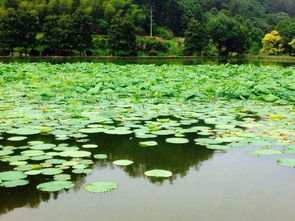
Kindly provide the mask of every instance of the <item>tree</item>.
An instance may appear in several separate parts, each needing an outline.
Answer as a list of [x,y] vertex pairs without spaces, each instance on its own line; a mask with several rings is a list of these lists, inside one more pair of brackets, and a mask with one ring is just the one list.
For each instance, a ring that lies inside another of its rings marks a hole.
[[209,40],[208,35],[204,26],[196,20],[193,17],[189,23],[187,28],[185,32],[185,54],[188,55],[192,55],[196,53],[196,54],[201,55],[202,52],[208,43]]
[[262,47],[261,52],[262,53],[270,55],[277,55],[282,53],[284,49],[283,50],[282,38],[279,33],[279,32],[275,30],[270,33],[266,34],[262,40],[263,49]]
[[38,29],[38,20],[36,16],[26,11],[22,10],[11,10],[6,11],[8,13],[0,18],[0,45],[2,49],[9,49],[13,56],[13,49],[16,47],[24,48],[26,54],[28,48],[30,48],[34,46],[36,42],[36,37]]
[[74,48],[80,52],[80,56],[83,51],[84,51],[92,46],[92,18],[86,13],[80,10],[78,10],[71,16],[72,21],[71,28],[73,30],[75,38],[74,39]]
[[280,21],[276,27],[276,28],[282,37],[282,40],[283,46],[286,50],[286,52],[291,52],[291,48],[289,44],[288,43],[292,41],[292,40],[295,36],[295,18],[290,18],[288,19],[282,20],[281,23]]
[[294,52],[295,54],[295,38],[288,44],[291,46],[293,54]]
[[53,54],[64,55],[68,54],[74,48],[73,44],[74,44],[75,33],[73,32],[72,25],[72,20],[70,16],[68,15],[64,15],[62,16],[48,16],[45,18],[45,22],[43,26],[43,30],[44,36],[41,40],[42,44],[49,50],[49,54]]
[[135,27],[134,27],[133,23],[128,16],[122,17],[121,18],[120,13],[118,13],[114,18],[108,32],[108,47],[112,55],[122,56],[135,55],[136,43]]
[[228,16],[222,11],[215,16],[211,16],[207,25],[207,29],[213,41],[218,49],[219,55],[227,55],[231,52],[237,52],[239,55],[245,52],[249,46],[249,41],[248,43],[249,35],[249,31],[247,27],[234,19]]

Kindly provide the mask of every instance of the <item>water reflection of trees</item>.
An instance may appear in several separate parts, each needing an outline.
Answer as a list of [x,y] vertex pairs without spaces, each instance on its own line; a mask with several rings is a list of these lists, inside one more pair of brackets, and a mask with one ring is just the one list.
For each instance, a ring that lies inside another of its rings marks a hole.
[[[97,135],[89,135],[90,143],[95,143],[99,145],[99,148],[95,149],[89,149],[93,154],[104,153],[108,155],[108,160],[95,160],[95,167],[103,168],[108,167],[115,168],[112,162],[119,159],[128,159],[134,161],[134,164],[122,168],[131,178],[139,177],[143,177],[147,179],[152,183],[162,184],[163,179],[155,179],[144,176],[144,172],[151,169],[164,169],[173,172],[173,176],[168,180],[171,184],[174,180],[187,174],[190,168],[194,168],[198,169],[203,161],[210,159],[213,155],[213,151],[196,145],[193,143],[182,145],[167,144],[164,137],[157,138],[158,146],[152,147],[141,147],[137,144],[143,140],[128,136],[113,136],[101,134]],[[64,191],[53,193],[49,193],[38,191],[35,187],[41,182],[46,182],[53,179],[49,177],[35,176],[29,176],[30,184],[26,186],[14,188],[0,188],[0,214],[4,214],[16,208],[26,207],[33,208],[37,208],[41,202],[46,202],[53,198],[53,199],[57,199],[59,194]],[[85,175],[78,175],[72,174],[72,180],[76,183],[75,188],[77,192],[84,184]],[[2,171],[4,170],[8,170],[2,162],[0,166]],[[44,140],[49,141],[47,136]],[[65,171],[65,173],[70,173],[70,171]],[[195,137],[189,137],[192,139]]]

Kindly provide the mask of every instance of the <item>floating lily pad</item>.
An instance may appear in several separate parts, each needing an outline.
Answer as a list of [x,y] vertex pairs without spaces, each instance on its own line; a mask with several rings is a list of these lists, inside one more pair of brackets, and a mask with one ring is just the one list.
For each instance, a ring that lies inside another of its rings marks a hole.
[[56,164],[62,164],[68,161],[64,160],[65,159],[49,159],[45,161],[45,163]]
[[59,181],[63,181],[70,180],[71,179],[71,175],[67,174],[57,174],[59,175],[54,175],[54,180]]
[[22,186],[29,184],[29,181],[28,180],[20,179],[18,180],[13,180],[5,181],[1,183],[0,182],[0,186],[4,187],[9,188],[15,187]]
[[0,156],[6,156],[14,153],[13,152],[12,150],[1,150],[0,152]]
[[41,173],[44,175],[53,175],[60,174],[64,171],[63,170],[56,168],[44,168],[46,169],[42,169]]
[[189,140],[185,138],[167,138],[166,141],[167,143],[178,144],[184,144],[189,143]]
[[277,162],[279,165],[291,167],[295,167],[295,158],[284,158],[282,159],[278,159]]
[[88,184],[83,187],[87,192],[94,193],[102,193],[109,192],[117,188],[119,186],[115,183],[111,182],[94,182],[89,184]]
[[230,145],[207,145],[206,148],[216,150],[228,150],[232,148],[232,146]]
[[30,147],[32,148],[29,149],[40,150],[46,150],[51,149],[57,146],[55,144],[43,143],[41,144],[36,144]]
[[36,188],[41,191],[50,192],[60,191],[64,189],[69,189],[74,187],[74,183],[70,181],[50,181],[52,182],[47,182],[39,184]]
[[99,146],[95,144],[85,144],[81,146],[84,148],[96,148]]
[[45,154],[45,152],[41,150],[25,150],[27,151],[23,151],[20,153],[24,156],[32,157],[36,156],[40,156]]
[[109,157],[105,154],[97,154],[93,156],[95,159],[106,159]]
[[33,170],[25,171],[24,173],[27,175],[37,175],[41,174],[42,170],[41,169],[39,170]]
[[27,139],[27,137],[21,136],[13,136],[15,137],[10,137],[6,140],[11,141],[22,141],[26,139]]
[[9,165],[14,166],[20,166],[28,164],[28,162],[26,161],[12,161],[14,162],[10,162]]
[[113,161],[113,165],[114,164],[118,166],[127,166],[133,164],[133,161],[122,159],[124,160],[119,160]]
[[72,170],[73,173],[78,174],[87,174],[93,172],[93,169],[87,169],[85,168],[81,169],[83,168],[79,169],[80,168]]
[[155,131],[151,132],[152,134],[165,136],[174,134],[175,132],[176,131],[168,130],[157,130],[159,131]]
[[27,175],[20,171],[4,171],[6,172],[1,172],[0,175],[0,180],[6,180],[4,181],[12,180],[16,180],[23,179],[27,177]]
[[10,134],[23,135],[30,135],[39,134],[40,132],[39,130],[28,128],[18,128],[16,129],[12,129],[6,132],[6,133]]
[[139,142],[139,145],[142,147],[150,147],[158,145],[159,144],[155,141],[147,141],[143,142]]
[[43,144],[45,142],[41,141],[29,141],[28,144],[32,146],[35,145],[39,144]]
[[260,150],[248,151],[247,154],[252,155],[258,156],[263,155],[274,155],[281,154],[282,152],[278,150],[268,149],[258,149]]
[[85,151],[64,151],[59,154],[59,155],[63,157],[89,157],[91,154],[91,152]]
[[159,177],[167,178],[172,176],[172,172],[165,170],[157,169],[153,169],[155,170],[151,170],[144,172],[145,175],[151,177],[157,177],[161,178]]

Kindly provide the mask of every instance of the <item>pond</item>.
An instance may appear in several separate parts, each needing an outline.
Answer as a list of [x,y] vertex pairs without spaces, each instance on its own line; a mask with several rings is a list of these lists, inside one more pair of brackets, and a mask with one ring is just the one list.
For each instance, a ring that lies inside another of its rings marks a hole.
[[18,58],[11,58],[7,57],[5,58],[0,58],[0,62],[8,63],[11,62],[21,62],[19,63],[28,62],[49,62],[55,64],[81,62],[109,63],[120,64],[118,65],[135,64],[153,64],[160,65],[167,64],[174,65],[172,64],[183,65],[190,65],[209,64],[213,65],[224,64],[250,64],[259,66],[274,65],[286,67],[295,65],[295,60],[285,59],[267,59],[245,58],[233,58],[223,57],[219,58],[215,57],[205,58],[189,58],[187,57],[183,58],[179,57],[175,58],[171,57],[171,58],[167,57],[163,58],[159,57],[143,58],[145,57],[131,58],[112,58],[104,57],[106,58],[92,57],[42,57]]
[[[239,65],[199,65],[195,66],[169,65],[123,65],[90,63],[55,64],[43,63],[12,63],[0,65],[0,220],[8,221],[15,220],[45,221],[54,220],[105,220],[112,221],[153,220],[157,221],[200,220],[268,220],[273,221],[294,220],[295,180],[294,88],[295,70],[290,67]],[[94,188],[95,182],[111,182]],[[158,169],[157,178],[150,175]]]

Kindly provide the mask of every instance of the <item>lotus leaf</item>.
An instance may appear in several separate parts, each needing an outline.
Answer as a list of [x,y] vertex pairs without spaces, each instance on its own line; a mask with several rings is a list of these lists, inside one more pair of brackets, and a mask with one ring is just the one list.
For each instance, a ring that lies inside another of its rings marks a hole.
[[127,166],[133,164],[133,161],[122,159],[123,160],[119,160],[113,161],[113,165],[114,164],[118,166]]
[[178,144],[182,144],[189,143],[189,140],[185,138],[167,138],[166,141],[167,143]]
[[119,186],[115,183],[111,182],[94,182],[89,184],[88,184],[83,187],[87,192],[94,193],[102,193],[109,192],[117,188]]
[[156,177],[161,178],[159,177],[167,178],[172,176],[172,172],[166,170],[158,169],[153,169],[155,170],[151,170],[144,172],[145,175],[151,177]]
[[41,191],[49,192],[53,192],[60,191],[65,189],[69,189],[74,187],[74,183],[70,181],[50,181],[52,182],[47,182],[39,184],[36,188]]

